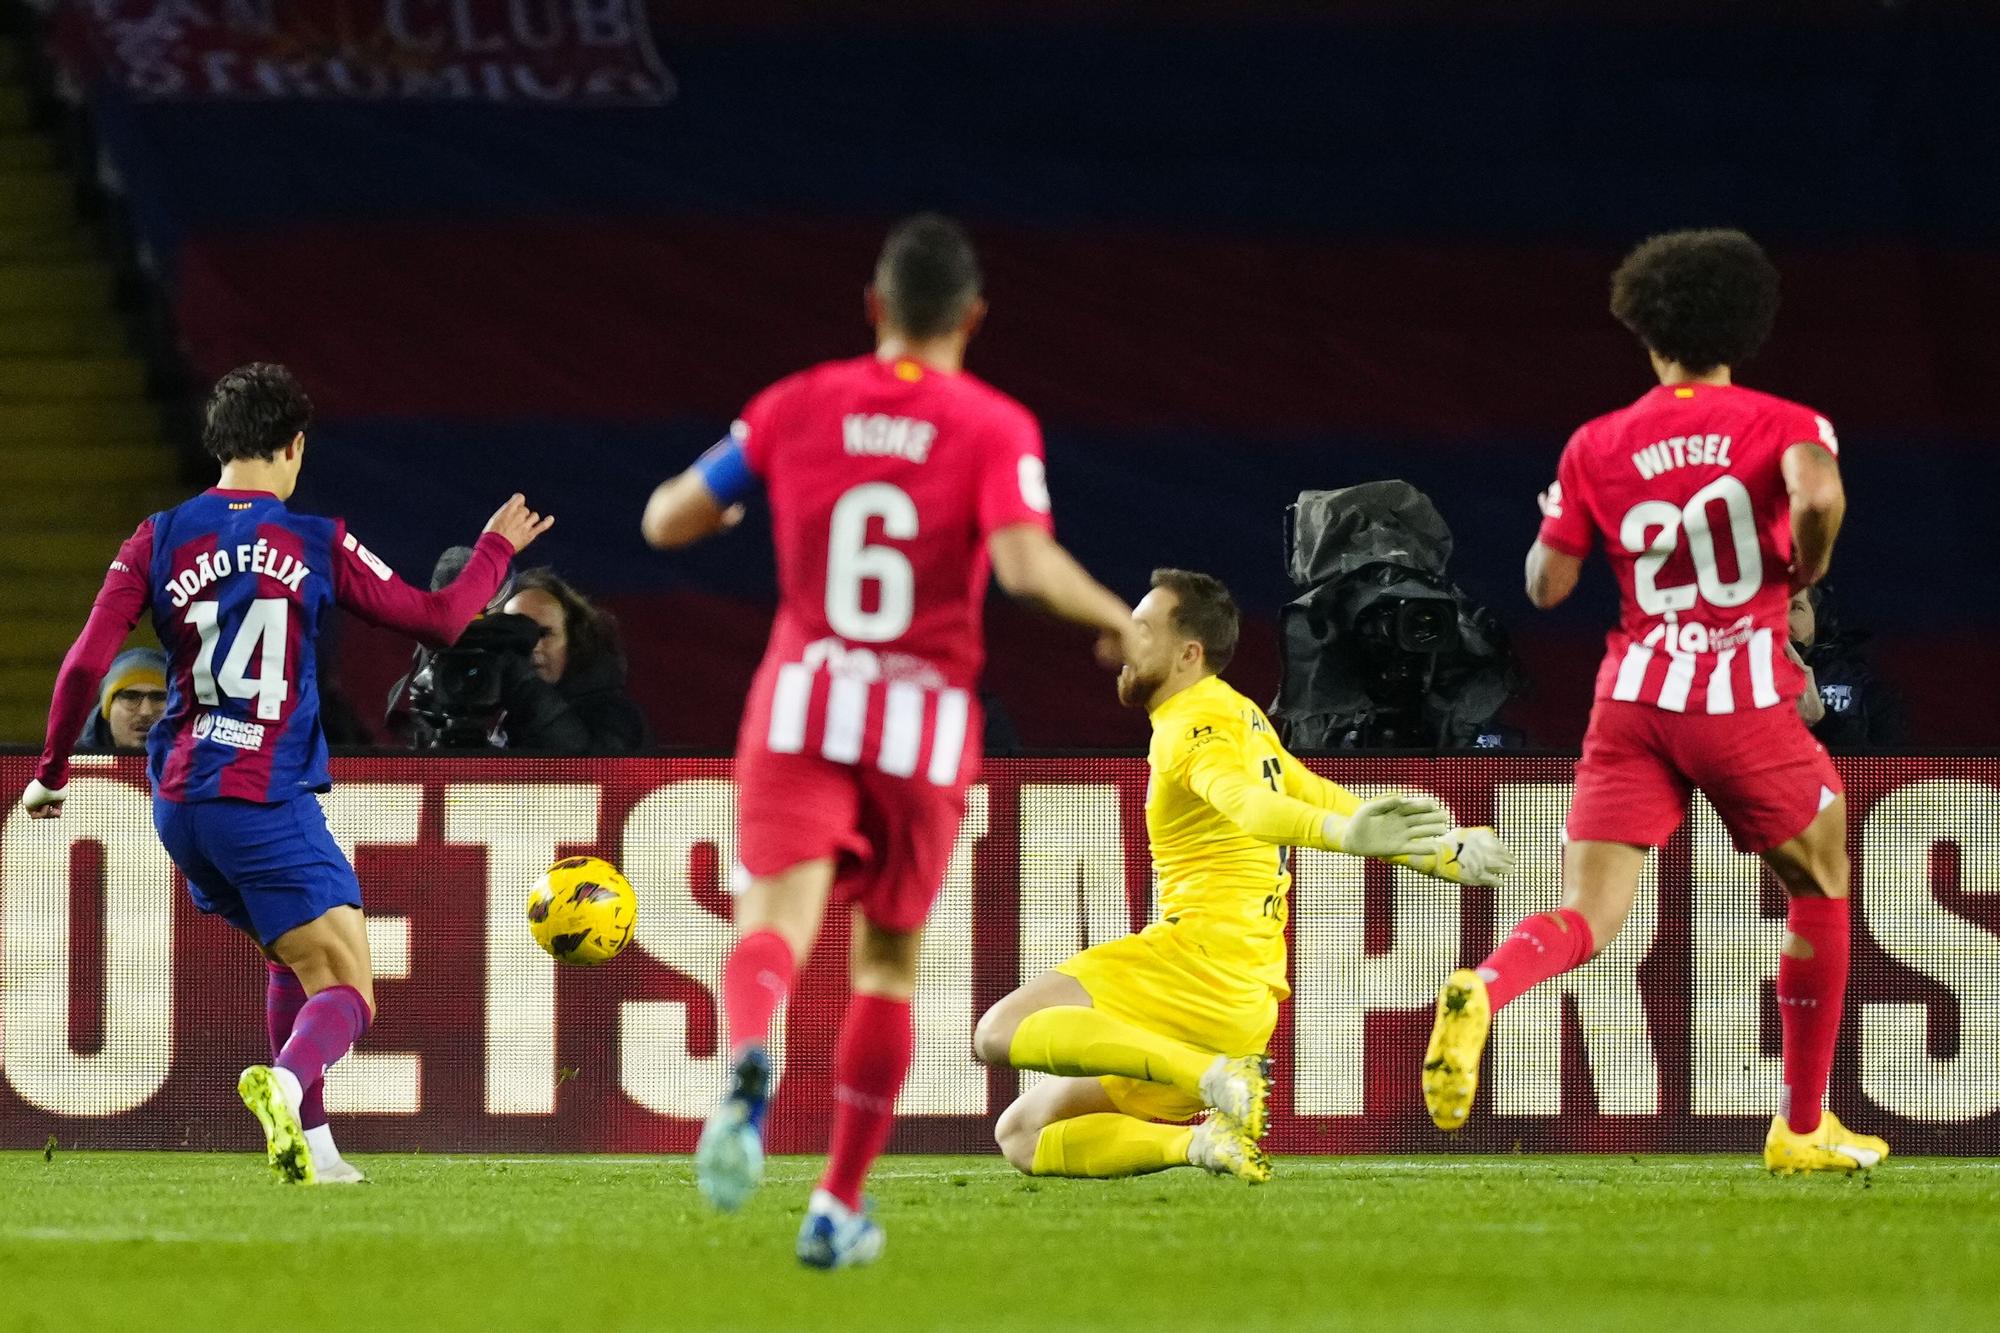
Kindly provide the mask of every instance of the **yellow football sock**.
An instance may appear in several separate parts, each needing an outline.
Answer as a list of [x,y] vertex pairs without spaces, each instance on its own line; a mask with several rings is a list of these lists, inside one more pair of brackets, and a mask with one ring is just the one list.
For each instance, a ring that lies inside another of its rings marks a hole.
[[1147,1173],[1188,1164],[1188,1147],[1193,1132],[1190,1127],[1148,1122],[1117,1113],[1096,1113],[1055,1122],[1043,1128],[1036,1143],[1032,1175],[1107,1179]]
[[1213,1053],[1201,1051],[1086,1006],[1056,1006],[1034,1012],[1019,1024],[1010,1044],[1009,1063],[1016,1068],[1037,1070],[1065,1076],[1117,1075],[1140,1080],[1168,1084],[1192,1096],[1200,1096],[1199,1080],[1216,1058]]

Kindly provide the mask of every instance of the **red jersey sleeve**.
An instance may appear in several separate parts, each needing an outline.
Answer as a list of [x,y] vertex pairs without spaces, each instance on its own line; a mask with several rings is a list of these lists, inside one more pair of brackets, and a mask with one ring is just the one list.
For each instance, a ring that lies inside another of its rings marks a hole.
[[83,630],[66,655],[57,676],[43,752],[35,777],[46,787],[57,790],[66,784],[70,754],[92,710],[97,706],[99,686],[128,634],[136,625],[148,602],[153,526],[150,517],[123,543],[108,569]]
[[498,533],[484,532],[475,544],[471,559],[457,578],[443,589],[427,593],[408,584],[346,530],[344,522],[336,522],[334,587],[337,604],[369,623],[408,635],[428,647],[441,648],[453,643],[499,589],[515,549]]
[[1802,443],[1818,444],[1838,460],[1840,453],[1839,442],[1834,428],[1829,419],[1807,407],[1797,406],[1795,418],[1789,422],[1783,448]]
[[1595,533],[1587,502],[1589,484],[1581,464],[1585,435],[1580,429],[1570,440],[1559,461],[1557,480],[1541,498],[1543,518],[1538,537],[1541,544],[1581,560],[1590,553]]
[[741,414],[732,424],[731,433],[742,447],[745,463],[759,479],[767,479],[769,459],[777,427],[776,417],[787,382],[781,382],[760,392],[745,406]]
[[1053,531],[1052,507],[1047,483],[1041,432],[1033,416],[1022,408],[997,419],[997,427],[981,459],[984,466],[979,494],[979,522],[982,538],[1013,524],[1032,524],[1046,531]]

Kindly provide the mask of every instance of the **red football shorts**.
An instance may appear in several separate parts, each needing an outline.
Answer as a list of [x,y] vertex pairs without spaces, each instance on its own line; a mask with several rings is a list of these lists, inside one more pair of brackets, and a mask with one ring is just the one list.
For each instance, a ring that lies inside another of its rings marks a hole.
[[1659,847],[1671,837],[1685,818],[1692,789],[1702,790],[1718,813],[1739,852],[1764,853],[1798,836],[1844,787],[1824,747],[1815,741],[1794,708],[1781,705],[1748,712],[1710,715],[1674,713],[1643,704],[1600,699],[1595,703],[1576,774],[1575,792],[1565,828],[1570,841],[1604,841]]
[[774,875],[802,862],[830,856],[835,859],[834,902],[854,904],[871,923],[888,930],[909,931],[922,927],[942,886],[963,817],[966,791],[964,786],[940,787],[922,777],[900,778],[806,754],[777,754],[747,746],[737,758],[737,861],[752,877]]

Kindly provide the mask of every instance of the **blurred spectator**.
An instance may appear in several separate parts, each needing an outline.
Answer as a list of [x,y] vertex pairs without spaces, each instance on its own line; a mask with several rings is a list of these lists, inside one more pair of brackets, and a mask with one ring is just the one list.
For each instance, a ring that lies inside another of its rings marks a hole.
[[81,733],[76,749],[80,753],[144,750],[148,732],[164,713],[167,702],[165,655],[156,648],[133,648],[117,655],[100,686],[100,705]]
[[1799,712],[1817,738],[1832,751],[1895,749],[1908,743],[1902,705],[1895,693],[1876,675],[1861,649],[1869,634],[1840,626],[1823,587],[1795,591],[1790,604],[1788,654],[1806,670],[1808,685],[1799,702]]
[[626,662],[615,619],[586,599],[551,569],[543,567],[522,572],[502,613],[531,620],[540,630],[523,672],[510,657],[502,677],[505,747],[573,753],[622,753],[646,748],[652,741],[643,714],[625,692]]

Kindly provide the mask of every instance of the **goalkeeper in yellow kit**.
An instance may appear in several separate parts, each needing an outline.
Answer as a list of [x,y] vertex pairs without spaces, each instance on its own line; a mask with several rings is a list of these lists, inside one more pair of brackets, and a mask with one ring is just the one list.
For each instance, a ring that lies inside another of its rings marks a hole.
[[1018,1099],[1000,1116],[995,1137],[1011,1164],[1034,1175],[1115,1177],[1189,1165],[1254,1181],[1268,1180],[1271,1170],[1258,1143],[1266,1129],[1269,1075],[1264,1055],[1287,985],[1285,940],[1292,846],[1387,858],[1460,883],[1496,884],[1513,860],[1489,829],[1454,830],[1442,805],[1429,795],[1388,795],[1367,802],[1309,771],[1282,747],[1262,710],[1219,678],[1237,644],[1238,612],[1224,585],[1207,575],[1160,569],[1135,613],[1142,646],[1118,677],[1120,702],[1148,710],[1153,728],[1146,820],[1159,888],[1159,919],[1141,933],[1090,948],[1012,993],[981,1017],[973,1041],[983,1062],[1057,1074]]

